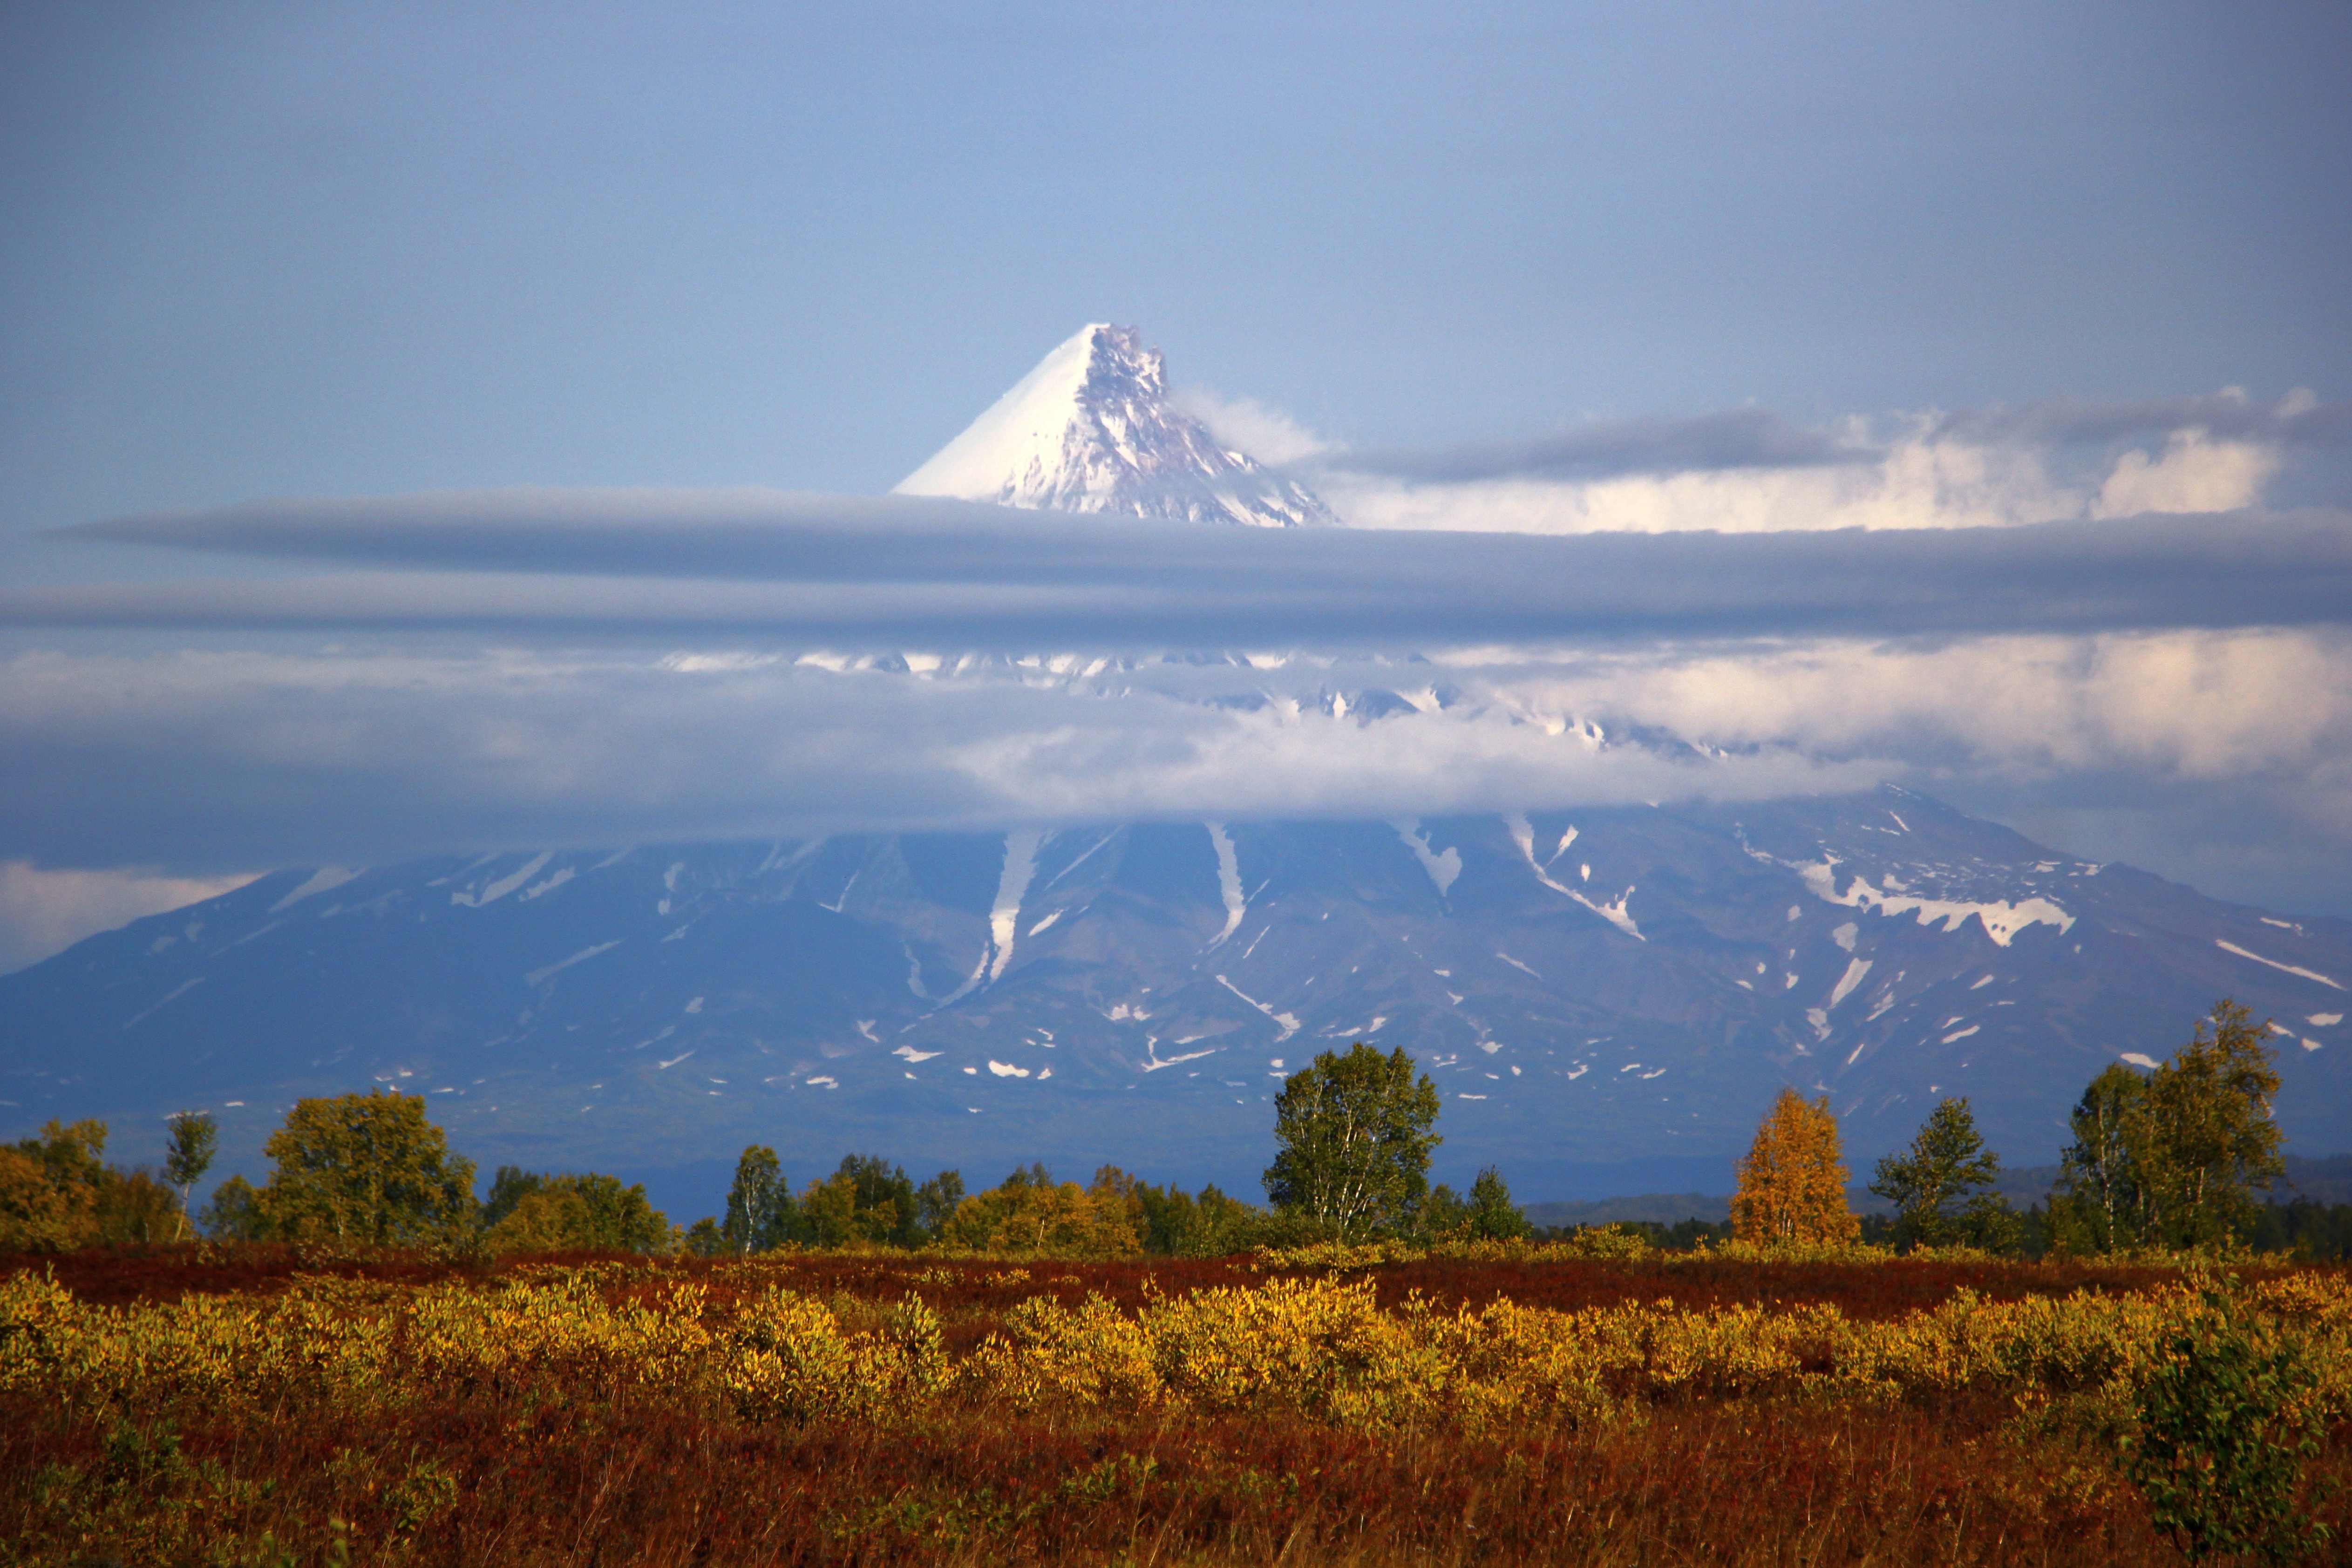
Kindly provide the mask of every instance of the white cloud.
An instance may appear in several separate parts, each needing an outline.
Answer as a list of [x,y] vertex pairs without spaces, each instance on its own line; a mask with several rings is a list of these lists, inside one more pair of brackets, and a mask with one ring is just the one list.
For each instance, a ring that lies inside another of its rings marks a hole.
[[1281,410],[1249,397],[1227,398],[1204,387],[1171,388],[1169,402],[1179,412],[1197,420],[1227,447],[1242,451],[1263,464],[1287,466],[1328,451],[1331,444]]
[[[2062,475],[2060,455],[2028,442],[1985,441],[1945,429],[1942,415],[1904,416],[1870,462],[1786,467],[1733,467],[1586,478],[1528,476],[1438,484],[1331,468],[1307,472],[1328,505],[1355,528],[1560,533],[1980,528],[2154,512],[2221,511],[2256,505],[2282,462],[2278,448],[2250,440],[2216,440],[2200,430],[2172,432],[2155,457],[2133,446],[2116,455],[2104,474]],[[1872,444],[1864,422],[1852,421],[1842,434],[1856,446]]]
[[2089,515],[2099,517],[2128,516],[2147,512],[2189,512],[2229,510],[2255,504],[2283,461],[2278,449],[2249,441],[2215,439],[2201,428],[2172,432],[2161,452],[2153,457],[2135,448],[2123,453],[2089,507]]
[[42,870],[25,860],[0,861],[0,974],[32,965],[87,936],[144,916],[184,907],[246,885],[255,873],[219,877],[179,877],[163,874],[148,866],[102,870]]

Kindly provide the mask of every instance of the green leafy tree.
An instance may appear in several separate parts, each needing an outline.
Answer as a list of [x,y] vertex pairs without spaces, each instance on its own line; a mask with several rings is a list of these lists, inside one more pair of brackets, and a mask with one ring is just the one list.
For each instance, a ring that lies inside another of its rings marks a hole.
[[1170,1185],[1164,1187],[1139,1182],[1133,1191],[1140,1214],[1144,1248],[1153,1253],[1188,1257],[1224,1257],[1248,1250],[1274,1239],[1265,1211],[1225,1194],[1213,1184],[1205,1185],[1196,1197]]
[[727,1246],[720,1224],[716,1217],[706,1216],[698,1219],[686,1231],[683,1245],[688,1253],[699,1258],[714,1258],[725,1255]]
[[2073,1114],[2074,1140],[2063,1155],[2060,1191],[2052,1207],[2052,1229],[2066,1250],[2104,1252],[2139,1248],[2209,1249],[2252,1227],[2259,1213],[2253,1191],[2269,1188],[2283,1173],[2282,1138],[2271,1113],[2280,1082],[2267,1041],[2271,1025],[2254,1023],[2248,1009],[2225,998],[2195,1028],[2191,1040],[2145,1078],[2118,1063],[2095,1077]]
[[1114,1258],[1140,1252],[1140,1211],[1115,1180],[1085,1189],[1074,1182],[1055,1183],[1041,1163],[1013,1170],[999,1186],[965,1197],[940,1238],[947,1245],[986,1252],[1058,1257]]
[[2061,1176],[2049,1217],[2055,1241],[2065,1251],[2105,1253],[2139,1245],[2154,1228],[2153,1190],[2142,1178],[2158,1164],[2147,1079],[2118,1062],[2102,1071],[2086,1087],[2070,1118],[2074,1140],[2062,1154]]
[[293,1239],[331,1237],[379,1244],[409,1244],[449,1239],[471,1228],[474,1218],[473,1164],[448,1152],[445,1131],[426,1119],[425,1097],[381,1091],[299,1101],[264,1148],[276,1166],[257,1204],[269,1232]]
[[269,1223],[262,1206],[262,1192],[240,1175],[233,1175],[218,1186],[196,1222],[206,1236],[215,1239],[247,1241],[266,1239],[270,1233]]
[[[857,1221],[856,1228],[873,1239],[903,1247],[918,1246],[924,1236],[917,1199],[917,1188],[901,1166],[889,1164],[877,1155],[845,1155],[835,1174],[835,1180],[845,1180],[851,1187]],[[880,1218],[887,1211],[887,1224]]]
[[739,1256],[773,1247],[788,1238],[793,1214],[793,1199],[782,1176],[780,1161],[773,1148],[751,1145],[742,1150],[727,1201],[726,1215],[719,1228],[728,1250]]
[[174,1240],[184,1235],[194,1187],[211,1168],[215,1155],[218,1130],[210,1115],[184,1110],[170,1118],[170,1134],[165,1165],[166,1180],[180,1192],[180,1222],[174,1229]]
[[1985,1148],[1967,1096],[1942,1101],[1930,1114],[1907,1151],[1881,1158],[1869,1190],[1895,1203],[1897,1213],[1891,1238],[1900,1248],[1968,1246],[2005,1252],[2019,1245],[2022,1223],[2003,1197],[1986,1190],[2000,1176],[1999,1155]]
[[672,1246],[667,1218],[653,1208],[641,1184],[625,1186],[617,1177],[598,1174],[540,1174],[503,1166],[497,1172],[481,1216],[489,1246],[497,1251],[577,1250],[659,1252]]
[[1347,1240],[1407,1221],[1427,1194],[1426,1174],[1434,1146],[1444,1140],[1432,1131],[1442,1106],[1436,1089],[1401,1047],[1385,1055],[1360,1040],[1343,1056],[1327,1050],[1289,1078],[1276,1101],[1277,1155],[1262,1179],[1276,1207],[1308,1218]]
[[1470,1236],[1485,1239],[1512,1239],[1527,1237],[1532,1228],[1523,1210],[1513,1202],[1508,1187],[1496,1166],[1483,1168],[1474,1182],[1468,1200],[1467,1227]]
[[940,1234],[967,1194],[960,1171],[951,1169],[940,1172],[919,1186],[915,1195],[917,1223],[922,1240],[929,1241]]

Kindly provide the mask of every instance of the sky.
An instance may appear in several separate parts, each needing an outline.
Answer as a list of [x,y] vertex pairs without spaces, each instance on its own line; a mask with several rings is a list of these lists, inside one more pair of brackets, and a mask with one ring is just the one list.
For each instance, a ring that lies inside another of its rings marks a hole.
[[[1380,813],[1907,783],[2052,842],[2294,914],[2352,916],[2352,513],[2350,14],[2336,5],[1504,6],[14,5],[0,14],[0,968],[266,869],[475,847],[1146,815]],[[1192,412],[1315,487],[1362,538],[1192,544],[1147,529],[1103,537],[875,502],[1084,321],[1139,324]],[[1157,650],[1246,648],[1270,687],[1442,685],[1475,694],[1412,730],[1273,721],[1205,706],[1171,674],[1104,685],[1122,627]],[[1551,746],[1582,724],[1678,736],[1708,767]],[[820,582],[744,531],[787,530],[829,562]],[[904,674],[856,664],[889,649],[950,662]],[[1076,663],[958,670],[967,650]]]

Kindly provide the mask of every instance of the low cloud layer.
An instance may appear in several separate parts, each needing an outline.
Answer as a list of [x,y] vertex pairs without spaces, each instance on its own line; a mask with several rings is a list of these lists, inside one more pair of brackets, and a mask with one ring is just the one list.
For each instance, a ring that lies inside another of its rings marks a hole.
[[[2004,814],[2069,823],[2069,850],[2098,855],[2116,841],[2185,851],[2234,818],[2246,842],[2292,841],[2307,875],[2294,910],[2314,911],[2352,861],[2352,632],[2333,629],[1979,638],[1900,644],[1842,639],[1622,650],[1470,649],[1425,663],[1263,655],[1249,663],[1121,664],[1099,658],[854,660],[823,654],[371,651],[18,656],[0,684],[0,750],[27,764],[0,773],[0,855],[74,863],[170,862],[199,872],[288,863],[372,863],[431,851],[1150,819],[1360,817],[1844,790],[1891,779]],[[2254,898],[2260,888],[2224,877],[2215,892]]]
[[2126,405],[2061,402],[1801,427],[1759,410],[1591,425],[1546,438],[1432,451],[1346,452],[1257,404],[1199,403],[1231,438],[1310,477],[1355,528],[1252,531],[914,499],[734,492],[536,490],[250,505],[89,525],[69,537],[177,551],[188,572],[1,589],[0,857],[0,963],[266,866],[373,863],[433,852],[1118,821],[1394,816],[1915,786],[2095,859],[2126,858],[2220,894],[2306,915],[2352,911],[2352,511],[2263,508],[2282,475],[2347,449],[2342,407],[2222,395]]
[[98,525],[76,536],[315,560],[425,569],[310,578],[62,585],[0,592],[0,623],[59,626],[478,630],[567,636],[740,634],[853,643],[1101,648],[1328,645],[1402,650],[1465,642],[2070,632],[2160,627],[2333,623],[2352,616],[2352,514],[2149,516],[2000,529],[1577,536],[1218,528],[897,498],[535,491],[255,506]]

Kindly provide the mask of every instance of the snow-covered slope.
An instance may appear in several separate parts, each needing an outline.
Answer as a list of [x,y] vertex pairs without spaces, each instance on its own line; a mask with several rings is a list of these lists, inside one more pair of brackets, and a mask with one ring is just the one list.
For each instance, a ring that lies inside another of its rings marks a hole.
[[1092,323],[1063,343],[946,446],[895,487],[898,494],[945,497],[1019,507],[1271,527],[1336,523],[1323,502],[1297,483],[1268,472],[1245,454],[1223,446],[1203,425],[1168,406],[1163,356],[1142,345],[1137,329]]

